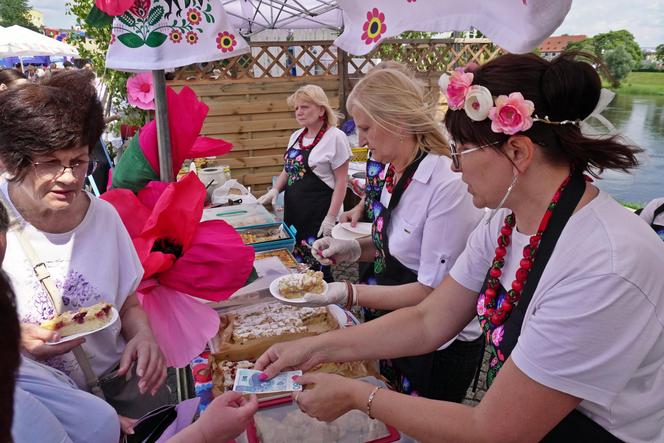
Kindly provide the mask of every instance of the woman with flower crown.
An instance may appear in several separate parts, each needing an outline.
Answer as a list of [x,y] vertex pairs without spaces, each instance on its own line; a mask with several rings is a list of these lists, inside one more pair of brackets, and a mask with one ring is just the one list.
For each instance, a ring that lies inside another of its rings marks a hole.
[[[355,408],[423,441],[615,441],[648,442],[664,440],[664,275],[660,269],[664,258],[664,245],[645,223],[591,183],[590,178],[605,169],[630,170],[637,166],[638,148],[626,144],[617,136],[600,137],[583,135],[583,120],[594,114],[601,95],[601,80],[592,65],[567,53],[550,62],[531,54],[502,56],[471,72],[456,72],[443,83],[449,106],[444,122],[452,140],[452,158],[476,206],[493,208],[470,237],[468,244],[445,280],[417,306],[398,310],[371,322],[318,336],[271,347],[255,364],[268,378],[287,367],[306,370],[324,361],[348,361],[426,353],[455,335],[467,322],[477,316],[485,332],[490,357],[487,393],[476,407],[401,395],[360,381],[327,374],[306,374],[296,381],[311,386],[295,399],[303,411],[322,420],[331,420]],[[386,295],[394,291],[412,297],[418,286],[383,288]],[[362,300],[363,287],[356,292]]]
[[[360,261],[371,264],[376,285],[357,287],[345,282],[331,282],[325,295],[305,295],[306,305],[324,306],[332,303],[363,306],[366,321],[392,310],[417,304],[441,282],[464,248],[469,235],[482,217],[482,211],[474,207],[459,174],[451,171],[448,145],[440,125],[434,118],[436,104],[428,99],[425,86],[404,68],[383,67],[373,70],[355,86],[347,101],[347,106],[357,125],[360,139],[366,142],[374,160],[387,165],[384,184],[372,191],[372,236],[356,240],[343,240],[326,237],[315,242],[312,249],[315,258],[323,264]],[[435,350],[397,359],[381,360],[381,373],[398,392],[456,402],[462,402],[481,361],[483,349],[483,338],[478,322],[472,321],[459,335],[443,343]],[[411,283],[422,290],[413,291],[414,296],[397,292],[385,294],[385,286],[397,286]],[[355,291],[362,291],[362,297],[357,297]]]

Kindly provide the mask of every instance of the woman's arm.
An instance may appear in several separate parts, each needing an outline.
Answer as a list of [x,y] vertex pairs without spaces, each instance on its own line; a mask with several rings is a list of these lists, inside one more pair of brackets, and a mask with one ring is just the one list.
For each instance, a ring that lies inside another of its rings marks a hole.
[[361,238],[357,240],[359,244],[361,249],[361,253],[360,257],[358,261],[363,262],[367,262],[372,263],[375,259],[376,249],[371,236]]
[[167,366],[163,355],[155,340],[146,315],[139,303],[135,293],[128,296],[119,313],[122,324],[122,333],[127,343],[120,362],[119,375],[125,374],[129,369],[133,360],[137,362],[136,373],[141,379],[138,385],[142,393],[150,391],[154,395],[159,387],[165,382]]
[[408,284],[396,286],[362,285],[356,285],[355,288],[357,292],[357,305],[373,309],[390,310],[394,310],[410,306],[415,306],[425,299],[434,289],[417,282]]
[[336,218],[338,215],[344,200],[346,192],[348,168],[349,166],[349,161],[347,161],[333,171],[335,180],[335,184],[329,208],[326,216]]
[[282,170],[275,183],[273,187],[277,192],[277,194],[285,189],[288,177],[288,175],[285,170]]
[[434,350],[457,335],[471,320],[476,314],[476,294],[462,286],[448,276],[441,285],[437,288],[417,306],[400,309],[372,321],[353,327],[334,331],[313,337],[272,346],[256,363],[256,369],[264,370],[270,378],[287,367],[299,367],[306,370],[321,362],[333,361],[338,362],[397,357],[425,354]]
[[[410,396],[383,389],[376,392],[371,403],[371,416],[423,442],[463,441],[476,442],[532,442],[541,440],[548,432],[578,405],[580,399],[540,384],[523,373],[509,358],[480,404],[474,407],[460,404]],[[331,420],[351,409],[367,412],[368,397],[375,387],[367,383],[324,374],[306,374],[297,381],[306,384],[320,382],[299,394],[298,402],[301,408],[311,415],[323,420]],[[324,383],[322,379],[335,377],[334,383]]]

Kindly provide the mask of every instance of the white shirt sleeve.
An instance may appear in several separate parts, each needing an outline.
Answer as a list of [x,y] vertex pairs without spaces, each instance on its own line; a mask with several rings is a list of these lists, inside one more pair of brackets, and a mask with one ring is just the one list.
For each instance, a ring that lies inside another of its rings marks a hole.
[[655,312],[655,308],[639,288],[615,274],[584,277],[559,284],[541,296],[531,315],[527,319],[511,358],[520,370],[534,380],[549,387],[598,404],[609,406],[618,393],[622,391],[655,346],[662,333],[662,325]]
[[484,281],[494,255],[493,246],[493,242],[491,239],[492,228],[496,218],[500,218],[500,214],[496,214],[490,226],[485,224],[487,213],[471,234],[465,248],[450,271],[450,276],[461,285],[468,289],[479,293]]
[[[659,198],[650,201],[643,209],[639,216],[649,224],[653,223],[655,218],[654,213],[657,208],[664,203],[664,198]],[[664,214],[660,214],[657,219],[664,218]]]
[[481,211],[474,207],[465,186],[461,180],[448,181],[440,190],[435,192],[427,210],[426,219],[424,223],[420,255],[420,265],[418,271],[418,281],[426,286],[435,287],[439,285],[450,270],[465,247],[470,234],[477,225],[482,215]]
[[331,128],[333,137],[330,141],[329,150],[329,161],[332,170],[337,169],[350,159],[352,152],[346,135],[340,130],[336,128]]

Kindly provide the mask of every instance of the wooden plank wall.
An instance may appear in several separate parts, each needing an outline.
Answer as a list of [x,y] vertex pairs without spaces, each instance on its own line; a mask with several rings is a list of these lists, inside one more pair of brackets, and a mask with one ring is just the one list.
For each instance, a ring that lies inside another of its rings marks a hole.
[[301,86],[312,83],[321,86],[325,91],[334,109],[339,109],[339,83],[338,76],[318,76],[311,77],[235,80],[195,80],[191,81],[179,80],[171,81],[167,84],[178,91],[185,85],[191,87],[202,101],[208,105],[210,109],[202,130],[203,135],[225,139],[234,144],[233,151],[215,160],[215,164],[225,164],[230,166],[232,176],[246,186],[251,186],[254,195],[262,195],[272,182],[272,177],[278,175],[283,167],[283,156],[290,136],[299,126],[286,102],[287,97]]

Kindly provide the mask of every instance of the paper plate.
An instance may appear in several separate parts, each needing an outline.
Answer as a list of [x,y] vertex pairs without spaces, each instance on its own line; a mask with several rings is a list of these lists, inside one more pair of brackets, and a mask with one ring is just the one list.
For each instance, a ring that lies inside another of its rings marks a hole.
[[86,332],[70,335],[62,338],[56,342],[47,342],[44,344],[51,345],[56,345],[70,341],[80,337],[83,337],[88,335],[93,334],[106,328],[110,326],[114,323],[119,319],[119,313],[113,306],[111,309],[111,317],[108,323],[96,329]]
[[371,223],[361,222],[357,223],[356,227],[351,227],[350,222],[346,222],[335,225],[332,231],[331,236],[336,239],[346,240],[357,239],[371,235]]
[[[285,303],[290,304],[307,303],[303,298],[287,298],[281,295],[278,288],[279,282],[285,278],[288,278],[291,274],[285,275],[273,280],[269,287],[271,295],[275,298]],[[327,283],[323,280],[323,285],[324,291],[321,295],[326,293],[328,289]]]

